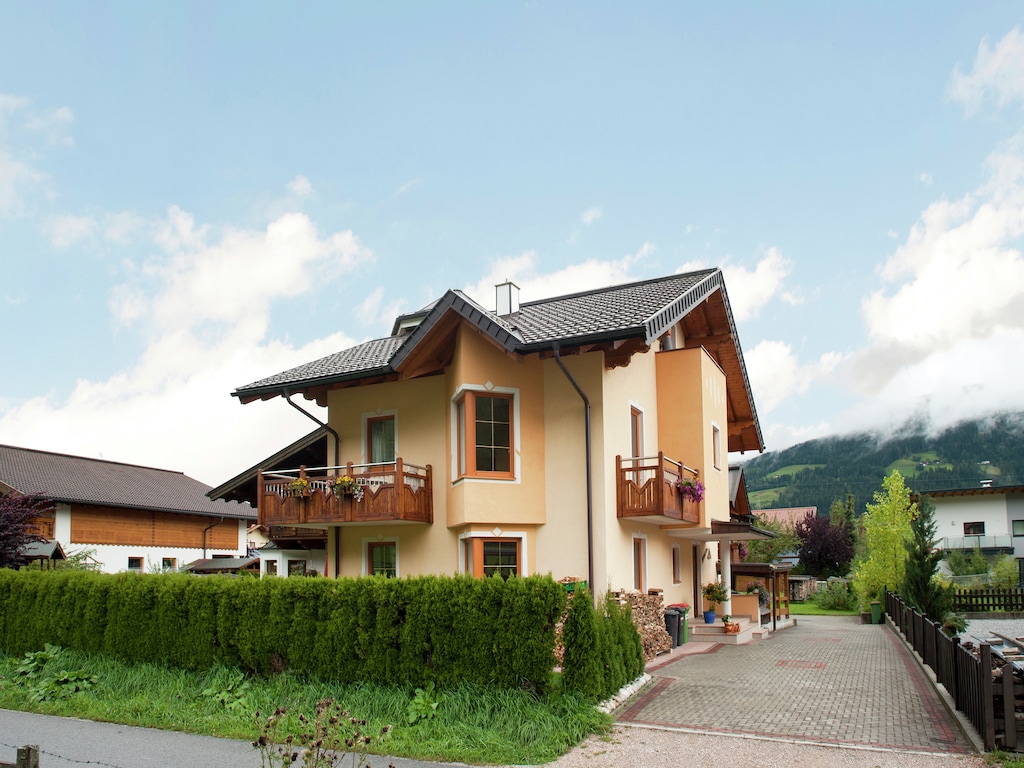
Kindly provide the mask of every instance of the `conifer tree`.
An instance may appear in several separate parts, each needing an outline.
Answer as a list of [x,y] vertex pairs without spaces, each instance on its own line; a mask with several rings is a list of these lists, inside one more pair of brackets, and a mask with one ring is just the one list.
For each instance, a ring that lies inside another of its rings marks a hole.
[[949,589],[933,579],[943,554],[936,546],[937,525],[935,520],[933,503],[925,495],[918,503],[917,513],[911,522],[911,539],[906,542],[907,557],[903,583],[900,589],[901,598],[934,622],[943,623],[952,606],[952,595]]

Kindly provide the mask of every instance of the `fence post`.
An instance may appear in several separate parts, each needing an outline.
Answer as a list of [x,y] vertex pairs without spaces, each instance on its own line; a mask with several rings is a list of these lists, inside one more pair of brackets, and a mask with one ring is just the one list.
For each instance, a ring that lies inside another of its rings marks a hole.
[[995,746],[994,697],[992,677],[991,649],[989,643],[980,643],[980,664],[979,668],[981,705],[982,709],[983,730],[982,735],[985,749],[990,752]]
[[16,763],[17,768],[39,768],[39,749],[38,745],[27,745],[19,748],[18,747]]
[[1003,721],[1003,732],[1004,736],[1002,748],[1013,751],[1017,744],[1014,689],[1014,676],[1012,672],[1012,664],[1006,664],[1002,669]]

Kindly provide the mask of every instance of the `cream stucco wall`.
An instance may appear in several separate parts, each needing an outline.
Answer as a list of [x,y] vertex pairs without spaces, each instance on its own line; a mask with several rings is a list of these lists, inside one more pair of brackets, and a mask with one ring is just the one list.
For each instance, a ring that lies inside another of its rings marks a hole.
[[[329,425],[341,435],[340,462],[365,462],[365,418],[392,413],[396,419],[396,453],[409,463],[433,466],[434,524],[377,524],[336,526],[328,532],[327,573],[358,575],[366,572],[365,554],[368,541],[396,541],[399,576],[456,572],[465,569],[463,538],[475,536],[503,536],[521,540],[525,573],[549,573],[557,579],[567,576],[589,579],[584,404],[555,359],[510,356],[478,333],[464,326],[456,331],[454,358],[443,375],[332,391],[329,396]],[[593,538],[593,587],[599,594],[608,589],[634,588],[634,538],[645,543],[645,587],[663,589],[666,602],[691,602],[694,592],[694,542],[675,537],[670,528],[617,518],[616,455],[631,456],[631,407],[643,412],[643,456],[665,455],[698,469],[708,492],[702,507],[702,525],[711,517],[728,520],[727,422],[724,375],[703,349],[634,354],[628,366],[606,370],[603,352],[564,356],[563,363],[591,402]],[[515,477],[511,480],[458,478],[455,402],[465,389],[515,393]],[[713,468],[711,423],[721,428],[722,451],[720,468]],[[673,575],[673,546],[680,550],[680,580]],[[713,572],[714,558],[703,565]]]

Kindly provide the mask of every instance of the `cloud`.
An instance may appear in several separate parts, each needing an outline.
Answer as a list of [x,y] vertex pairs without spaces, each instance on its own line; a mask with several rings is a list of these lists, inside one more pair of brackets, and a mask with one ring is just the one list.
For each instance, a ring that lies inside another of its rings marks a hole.
[[[780,294],[784,281],[789,275],[792,269],[792,262],[784,258],[778,248],[771,247],[767,251],[764,257],[760,259],[752,271],[727,263],[723,265],[722,269],[735,319],[739,322],[756,317],[764,306],[772,299]],[[794,292],[786,292],[783,299],[790,304],[800,303],[801,299]]]
[[557,271],[545,273],[538,271],[539,256],[534,250],[526,251],[516,256],[499,259],[493,262],[489,272],[476,284],[465,286],[464,291],[486,309],[495,309],[495,286],[509,279],[520,287],[520,300],[524,302],[555,296],[600,288],[637,279],[632,273],[633,268],[644,261],[655,249],[652,243],[644,243],[635,253],[626,255],[617,260],[603,261],[593,259],[567,266]]
[[49,177],[32,162],[43,155],[38,140],[38,134],[44,134],[49,144],[72,146],[73,140],[64,133],[73,119],[72,111],[64,106],[45,113],[35,111],[30,100],[17,95],[0,93],[0,217],[9,218],[24,216],[28,212],[28,200],[38,194],[49,194],[48,183]]
[[94,238],[98,229],[98,224],[94,217],[88,216],[61,215],[52,217],[46,222],[45,227],[51,242],[57,249],[65,249],[74,244]]
[[776,340],[762,340],[753,349],[743,353],[754,398],[759,414],[770,413],[790,397],[807,393],[813,383],[817,383],[835,370],[842,360],[841,356],[831,352],[808,364],[800,364],[789,343]]
[[127,277],[110,297],[110,311],[128,331],[140,333],[147,346],[136,362],[104,379],[78,381],[69,397],[62,402],[49,395],[33,398],[6,410],[0,418],[0,433],[10,443],[183,470],[208,484],[217,484],[310,430],[313,425],[290,409],[270,405],[242,408],[228,394],[239,386],[352,345],[358,340],[337,333],[296,347],[267,335],[274,304],[307,292],[373,256],[349,230],[321,236],[305,214],[282,215],[259,231],[197,224],[190,213],[173,206],[163,221],[146,223],[153,254],[142,264],[127,264]]
[[305,198],[311,196],[314,191],[312,184],[306,176],[298,175],[290,182],[286,186],[289,193],[299,198]]
[[583,212],[580,217],[580,221],[585,225],[589,226],[598,221],[602,216],[602,209],[598,207],[592,207]]
[[69,128],[74,121],[73,111],[67,107],[61,107],[45,113],[30,116],[25,123],[25,128],[30,131],[43,134],[50,144],[68,147],[74,146],[74,139],[66,133]]
[[964,73],[959,64],[955,67],[947,91],[948,98],[963,105],[967,115],[976,113],[987,96],[995,96],[998,106],[1002,108],[1014,101],[1024,100],[1024,35],[1016,28],[1005,35],[994,47],[989,47],[988,40],[981,40],[971,73]]
[[933,182],[933,177],[931,173],[926,172],[922,172],[919,176],[919,181],[926,186],[931,186]]

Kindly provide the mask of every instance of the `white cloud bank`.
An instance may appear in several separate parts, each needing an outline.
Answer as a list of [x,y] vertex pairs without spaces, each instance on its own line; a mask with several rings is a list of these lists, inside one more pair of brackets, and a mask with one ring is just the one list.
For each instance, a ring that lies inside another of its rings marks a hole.
[[275,302],[310,290],[313,283],[344,272],[372,255],[349,231],[321,236],[306,215],[288,213],[269,223],[264,230],[226,229],[215,234],[211,226],[197,226],[190,214],[174,206],[163,221],[148,224],[152,244],[160,249],[112,294],[109,310],[121,323],[149,340],[144,355],[127,369],[101,381],[79,380],[66,402],[39,396],[6,411],[0,419],[0,434],[11,444],[181,470],[213,486],[316,427],[282,403],[253,404],[243,408],[230,394],[236,387],[355,344],[356,340],[339,333],[299,346],[268,338],[269,315]]

